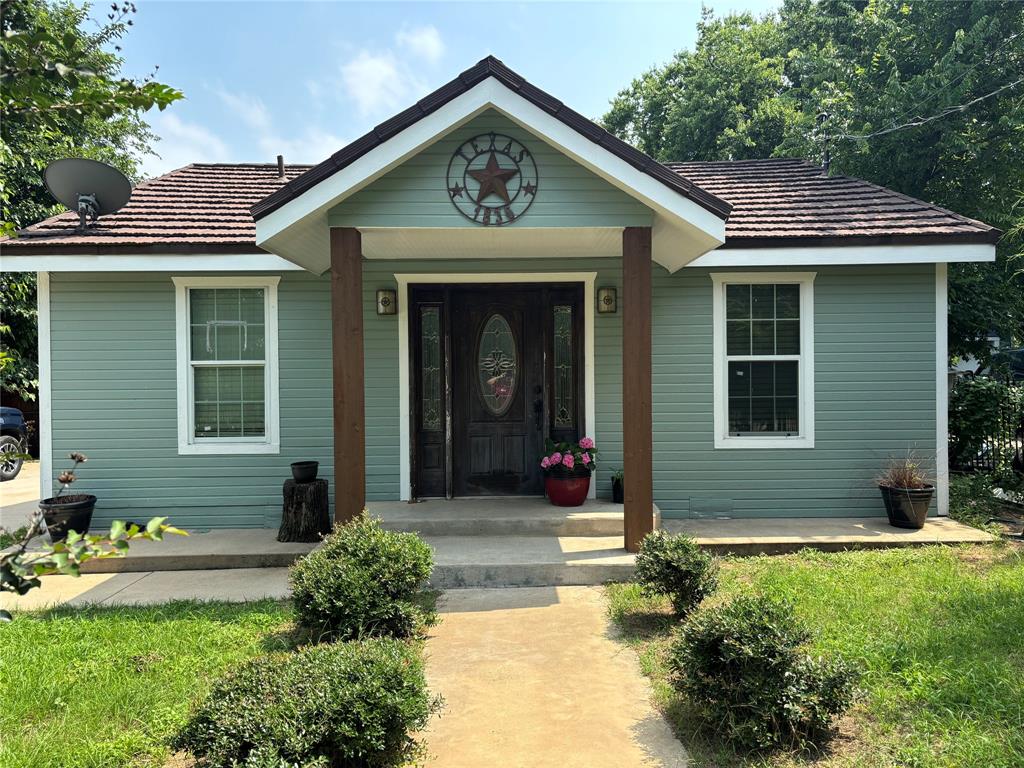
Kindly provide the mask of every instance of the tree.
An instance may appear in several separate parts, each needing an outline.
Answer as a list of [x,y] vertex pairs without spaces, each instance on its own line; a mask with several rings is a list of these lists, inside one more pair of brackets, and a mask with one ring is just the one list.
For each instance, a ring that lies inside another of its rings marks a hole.
[[950,354],[988,358],[987,333],[995,328],[1005,340],[1024,340],[1024,276],[1021,258],[1024,207],[1024,3],[971,0],[939,3],[908,0],[786,0],[779,12],[756,19],[745,13],[716,19],[706,11],[694,53],[682,52],[665,66],[651,70],[616,96],[605,119],[606,127],[663,161],[792,156],[821,160],[827,145],[832,155],[832,172],[860,177],[984,221],[1011,233],[999,244],[996,264],[953,264],[950,270]]
[[[183,96],[180,91],[146,77],[138,81],[121,76],[120,42],[133,24],[134,4],[115,4],[95,32],[86,31],[90,9],[66,0],[4,0],[0,5],[0,128],[0,234],[5,234],[61,211],[43,185],[41,172],[50,161],[69,156],[88,157],[113,164],[134,179],[138,179],[138,164],[154,137],[141,115],[152,107],[162,109]],[[0,337],[8,354],[0,370],[0,387],[32,400],[38,383],[35,340],[35,282],[33,274],[7,275],[0,282],[0,305],[5,313],[0,321]]]

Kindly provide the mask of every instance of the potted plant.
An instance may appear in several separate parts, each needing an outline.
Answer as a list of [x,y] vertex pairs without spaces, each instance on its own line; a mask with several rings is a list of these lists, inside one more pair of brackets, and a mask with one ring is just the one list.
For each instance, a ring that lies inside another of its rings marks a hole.
[[624,503],[624,487],[623,483],[624,477],[624,471],[620,468],[613,471],[611,478],[612,490],[612,499],[613,503],[621,504]]
[[597,450],[593,438],[583,437],[578,443],[572,444],[565,442],[555,443],[548,439],[545,448],[547,454],[542,458],[540,463],[545,475],[545,492],[550,501],[557,506],[581,506],[589,493],[591,475],[596,465]]
[[70,530],[83,535],[88,532],[97,497],[90,494],[66,494],[67,489],[76,481],[75,471],[79,464],[87,462],[87,458],[83,453],[75,452],[68,456],[74,462],[72,468],[61,473],[58,477],[61,487],[55,497],[40,500],[39,507],[43,514],[47,530],[53,542],[63,541]]
[[887,512],[889,523],[895,527],[917,529],[924,527],[928,511],[935,488],[926,478],[921,470],[920,463],[911,456],[900,459],[892,459],[877,481]]

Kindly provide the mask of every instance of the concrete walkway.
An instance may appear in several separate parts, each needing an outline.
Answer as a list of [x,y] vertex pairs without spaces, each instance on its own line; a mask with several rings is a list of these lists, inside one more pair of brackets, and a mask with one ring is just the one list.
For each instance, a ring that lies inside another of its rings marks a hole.
[[431,765],[440,768],[466,768],[492,765],[507,768],[630,768],[642,766],[681,768],[687,764],[686,752],[650,702],[650,691],[633,652],[614,642],[599,587],[537,587],[512,589],[472,589],[448,591],[441,600],[442,622],[432,630],[427,646],[428,674],[431,690],[445,697],[445,709],[424,734]]
[[25,462],[16,479],[0,483],[0,528],[13,531],[27,524],[31,515],[37,508],[40,486],[40,465],[38,461]]
[[84,574],[77,578],[57,575],[42,578],[41,587],[19,597],[0,592],[0,608],[7,610],[40,610],[62,605],[76,606],[95,605],[148,605],[188,599],[239,602],[268,598],[283,599],[289,596],[287,568],[241,568],[221,570],[103,573]]

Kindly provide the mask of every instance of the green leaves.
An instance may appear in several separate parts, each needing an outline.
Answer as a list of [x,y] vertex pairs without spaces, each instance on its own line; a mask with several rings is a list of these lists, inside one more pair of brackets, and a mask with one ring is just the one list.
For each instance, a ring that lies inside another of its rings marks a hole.
[[130,549],[129,541],[140,540],[160,541],[165,534],[189,535],[184,531],[166,524],[166,517],[152,518],[143,530],[134,524],[128,526],[122,521],[114,521],[107,535],[82,534],[71,530],[64,541],[41,545],[36,549],[29,550],[29,544],[41,534],[41,515],[24,533],[20,541],[10,550],[0,554],[0,590],[23,594],[40,585],[39,576],[63,574],[75,577],[80,576],[80,565],[90,560],[124,556]]

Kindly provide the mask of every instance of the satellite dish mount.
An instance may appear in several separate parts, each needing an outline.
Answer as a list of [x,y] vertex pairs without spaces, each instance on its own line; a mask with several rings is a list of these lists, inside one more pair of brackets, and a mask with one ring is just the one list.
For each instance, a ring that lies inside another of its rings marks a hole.
[[65,158],[52,163],[44,170],[44,179],[47,187],[53,197],[69,209],[79,214],[78,231],[83,231],[102,216],[116,212],[128,202],[132,191],[130,181],[116,168],[97,161],[79,158]]

